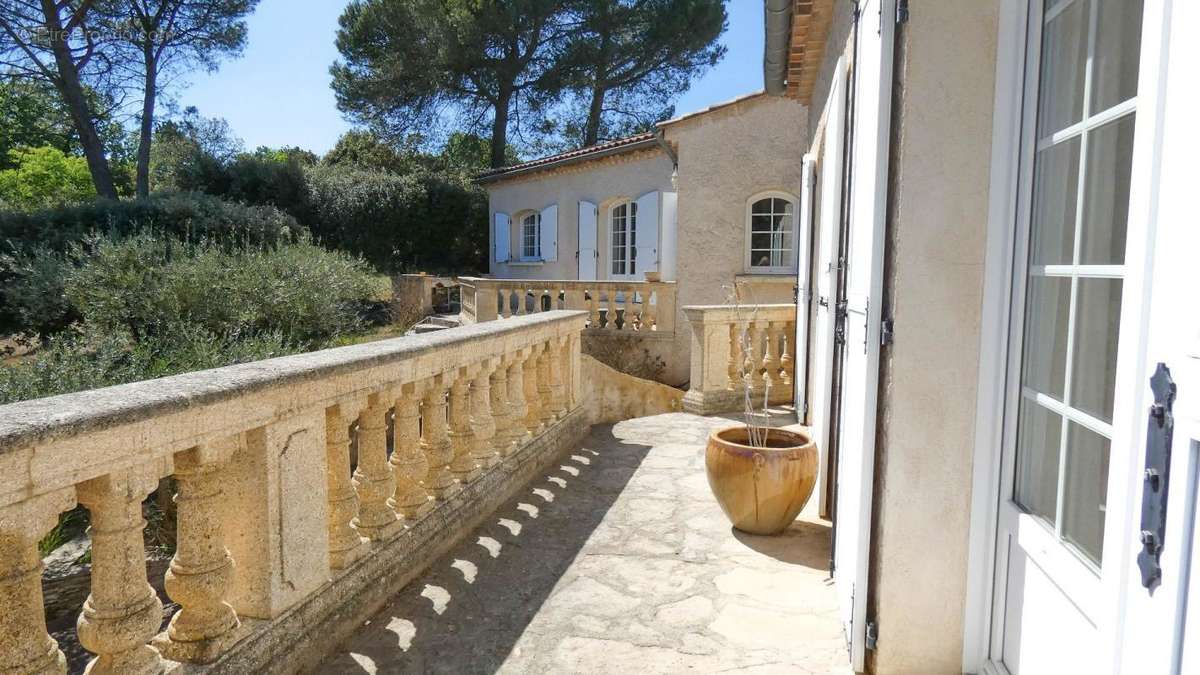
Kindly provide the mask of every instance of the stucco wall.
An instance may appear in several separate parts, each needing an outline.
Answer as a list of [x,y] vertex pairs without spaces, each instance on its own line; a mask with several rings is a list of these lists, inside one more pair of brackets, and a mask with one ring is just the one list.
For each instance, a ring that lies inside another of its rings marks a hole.
[[[807,145],[807,108],[788,98],[758,97],[668,126],[665,137],[678,148],[678,310],[677,325],[687,326],[682,310],[686,305],[725,304],[735,283],[742,287],[742,302],[767,303],[791,302],[793,297],[794,275],[745,275],[747,200],[760,192],[778,190],[799,198],[802,154]],[[690,328],[677,332],[675,348],[684,353],[690,352]]]
[[[578,279],[578,201],[585,200],[600,205],[597,249],[601,256],[598,266],[598,276],[603,279],[608,259],[607,230],[604,214],[607,206],[621,199],[634,199],[652,190],[671,191],[672,162],[663,150],[655,149],[593,161],[555,171],[538,173],[486,185],[489,193],[489,222],[493,224],[496,212],[507,213],[512,219],[509,248],[512,259],[520,256],[519,215],[530,210],[540,210],[554,203],[558,203],[558,258],[555,262],[537,263],[497,263],[490,252],[489,270],[492,277],[523,279]],[[494,227],[490,227],[489,251],[494,252]]]
[[876,673],[961,673],[962,644],[985,239],[987,213],[997,20],[996,0],[943,0],[914,5],[908,23],[899,27],[892,134],[888,236],[885,269],[885,316],[895,317],[895,342],[883,351],[870,602],[880,632],[872,663]]

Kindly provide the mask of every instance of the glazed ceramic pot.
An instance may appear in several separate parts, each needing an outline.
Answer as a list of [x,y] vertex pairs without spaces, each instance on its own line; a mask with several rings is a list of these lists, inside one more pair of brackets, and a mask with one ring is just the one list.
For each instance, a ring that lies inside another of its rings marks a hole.
[[817,477],[818,455],[815,443],[807,433],[774,428],[766,429],[765,447],[750,447],[749,430],[744,424],[715,430],[709,437],[706,450],[706,468],[710,488],[724,512],[736,529],[753,534],[774,535],[785,529],[793,522],[812,494]]

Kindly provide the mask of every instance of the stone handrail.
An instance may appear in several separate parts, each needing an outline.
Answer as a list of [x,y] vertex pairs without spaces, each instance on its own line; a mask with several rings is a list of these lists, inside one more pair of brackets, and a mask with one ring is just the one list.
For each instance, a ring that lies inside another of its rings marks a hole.
[[[517,474],[535,446],[581,419],[580,335],[588,316],[584,312],[557,312],[273,359],[67,395],[0,406],[0,673],[65,672],[64,656],[45,628],[38,543],[63,512],[81,504],[90,512],[92,545],[91,592],[77,620],[79,643],[94,655],[90,673],[154,673],[201,664],[220,672],[276,672],[298,669],[299,635],[347,616],[347,605],[384,601],[388,586],[402,575],[396,561],[414,559],[471,530],[461,523],[473,500],[494,503],[504,477]],[[181,607],[161,633],[162,605],[147,579],[142,502],[168,476],[174,479],[177,514],[176,550],[165,577],[165,591]],[[342,605],[317,602],[333,594]]]
[[699,414],[731,411],[742,408],[747,385],[754,403],[760,405],[769,386],[771,404],[792,402],[795,355],[796,306],[792,304],[745,305],[685,306],[683,312],[691,326],[691,369],[689,390],[683,400],[685,410]]
[[584,310],[588,312],[588,330],[674,333],[676,287],[675,282],[627,281],[534,280],[458,277],[462,292],[462,315],[465,323],[482,322],[556,309]]

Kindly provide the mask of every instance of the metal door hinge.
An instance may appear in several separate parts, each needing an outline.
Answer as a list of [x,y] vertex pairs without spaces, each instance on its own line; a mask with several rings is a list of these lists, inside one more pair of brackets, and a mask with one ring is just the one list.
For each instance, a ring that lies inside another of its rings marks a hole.
[[866,626],[865,637],[865,648],[872,651],[876,649],[878,634],[878,628],[876,622],[872,621],[869,621]]
[[908,0],[897,0],[896,11],[896,23],[899,24],[907,23],[909,16],[909,5]]
[[846,338],[846,322],[848,315],[848,303],[844,301],[836,303],[835,316],[835,329],[834,340],[835,344],[845,344]]
[[1150,406],[1145,453],[1144,477],[1139,538],[1143,548],[1136,557],[1143,586],[1153,592],[1162,578],[1161,557],[1164,543],[1168,502],[1168,493],[1173,435],[1173,404],[1178,390],[1165,363],[1159,363],[1150,381],[1155,402]]
[[881,323],[881,331],[880,340],[882,346],[887,346],[892,344],[894,340],[894,321],[890,318],[884,318]]

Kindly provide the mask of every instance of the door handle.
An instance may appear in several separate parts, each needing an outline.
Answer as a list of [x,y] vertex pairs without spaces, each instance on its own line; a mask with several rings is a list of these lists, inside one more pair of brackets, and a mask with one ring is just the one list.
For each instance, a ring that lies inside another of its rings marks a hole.
[[1142,583],[1152,593],[1162,579],[1161,556],[1165,538],[1172,442],[1173,436],[1173,404],[1178,390],[1166,365],[1160,362],[1150,380],[1155,402],[1150,406],[1147,433],[1140,527],[1139,537],[1142,548],[1137,557]]

